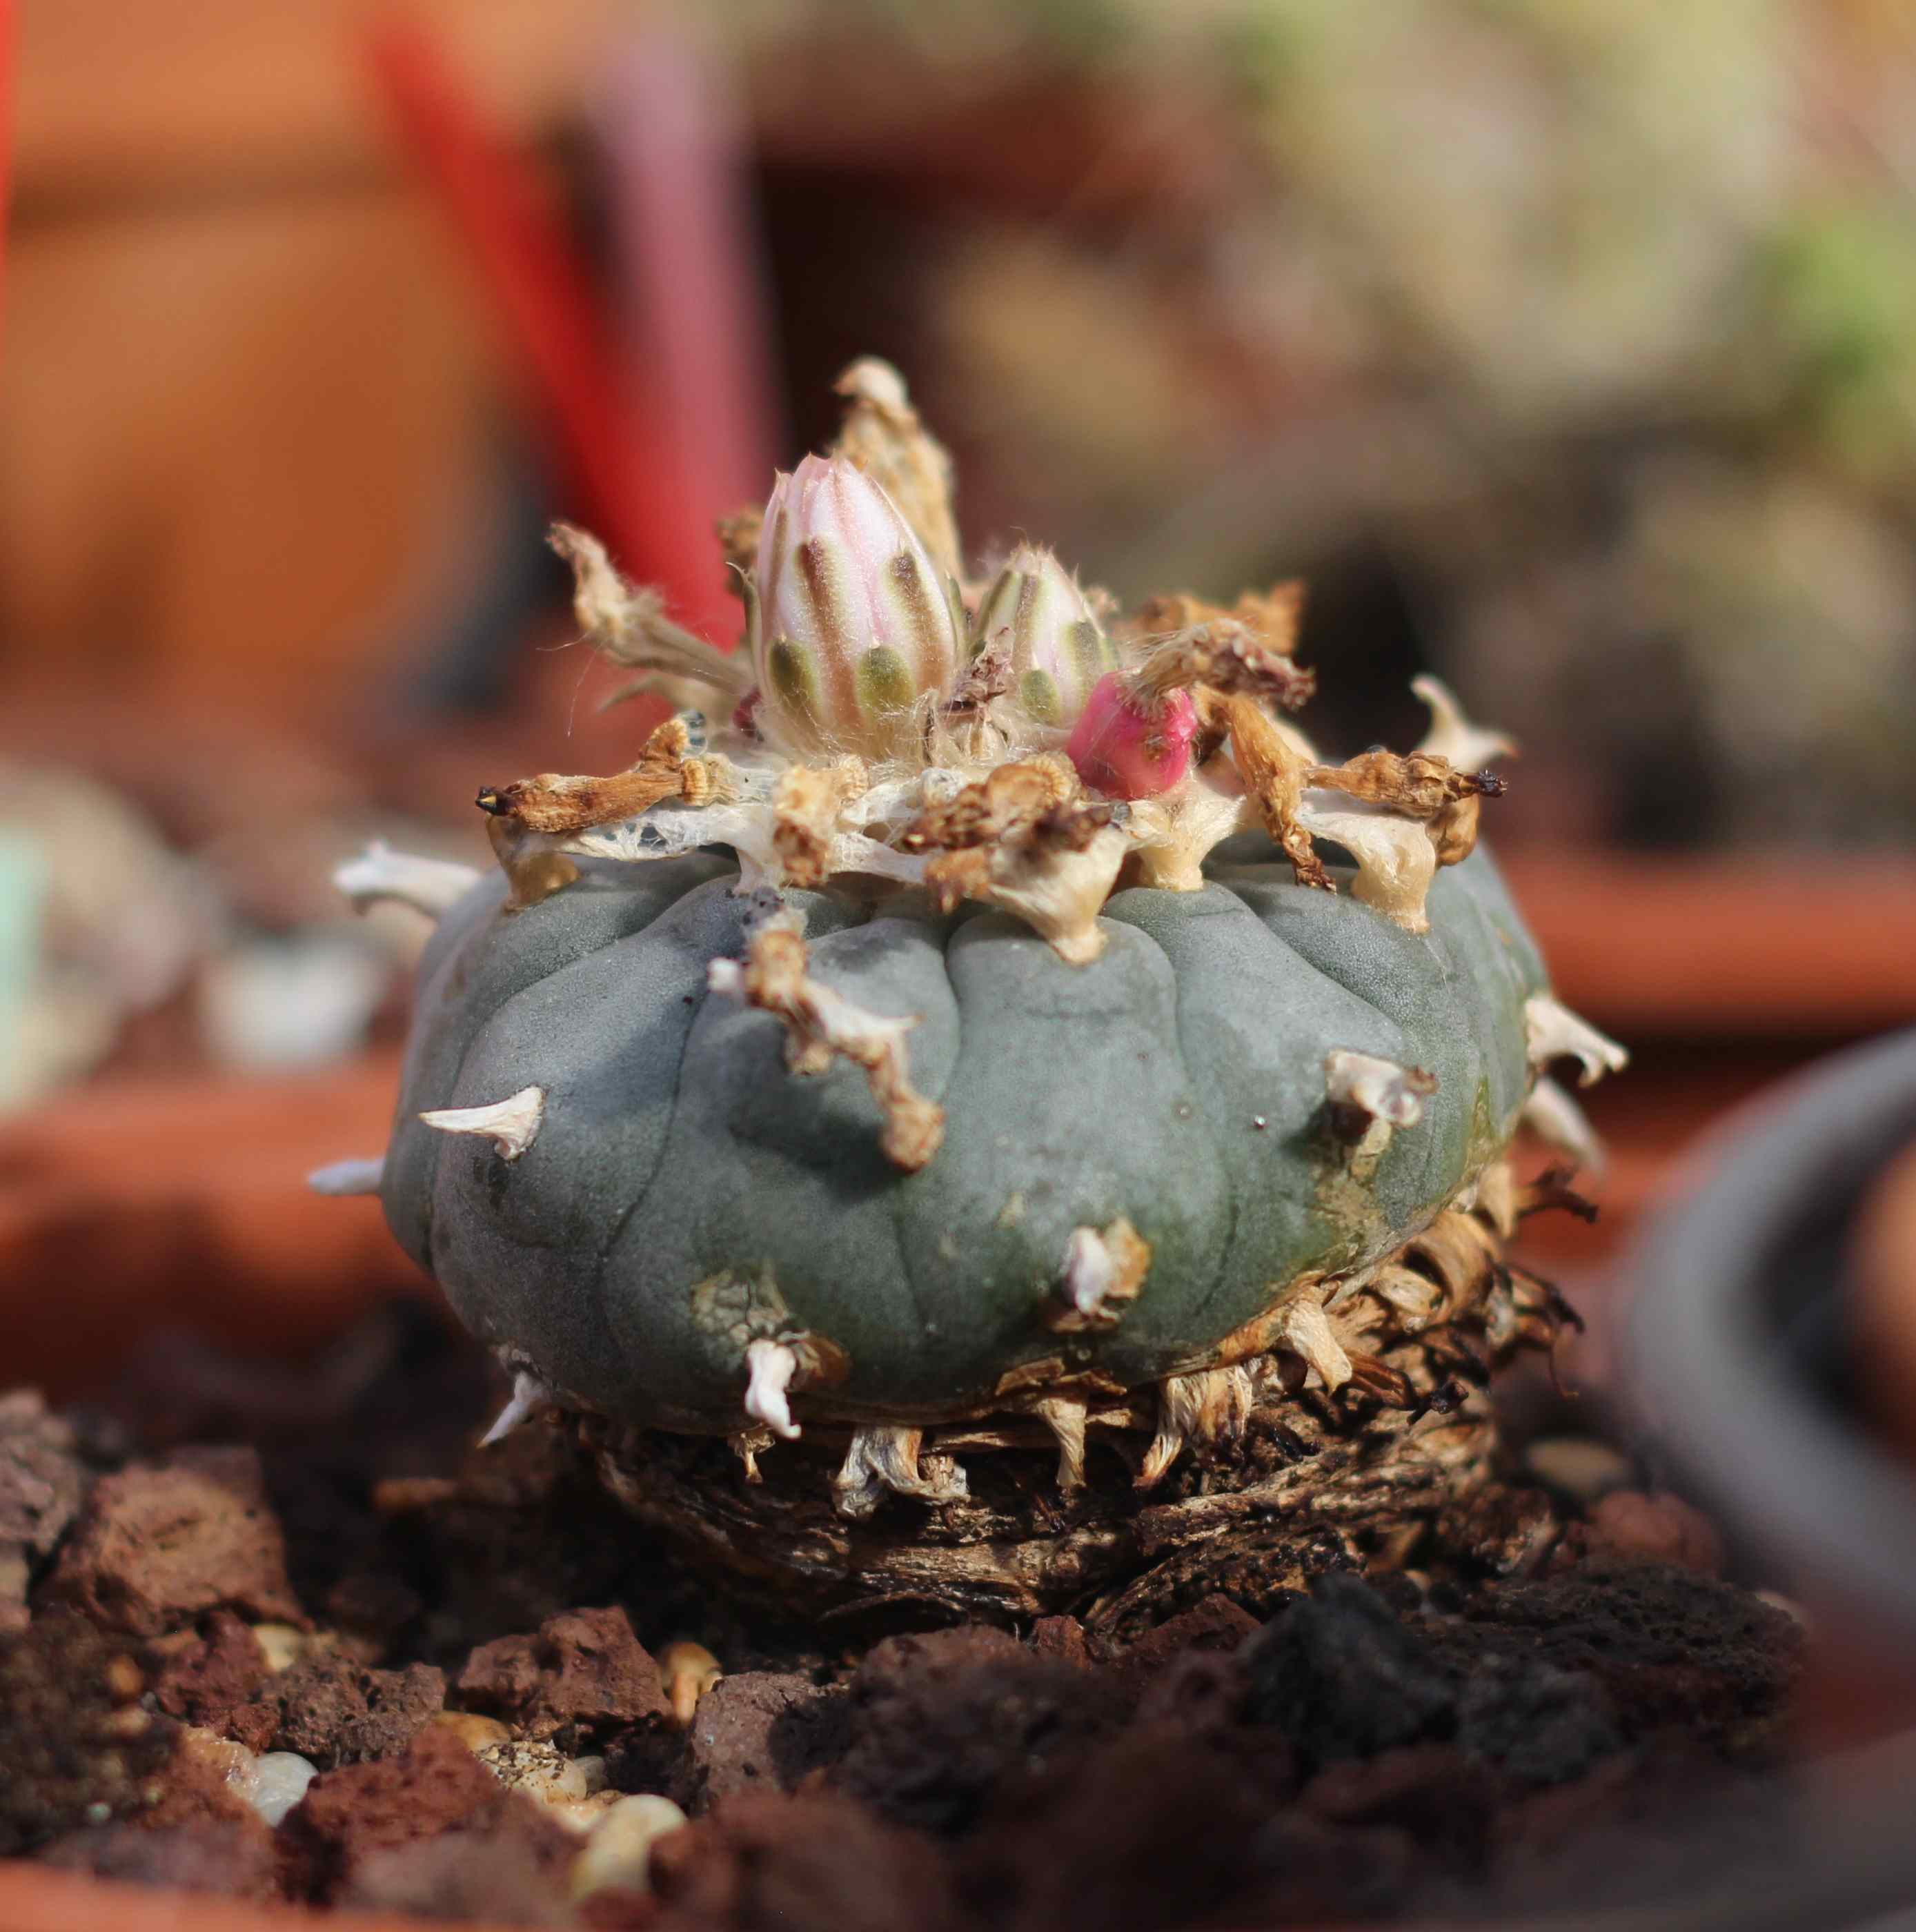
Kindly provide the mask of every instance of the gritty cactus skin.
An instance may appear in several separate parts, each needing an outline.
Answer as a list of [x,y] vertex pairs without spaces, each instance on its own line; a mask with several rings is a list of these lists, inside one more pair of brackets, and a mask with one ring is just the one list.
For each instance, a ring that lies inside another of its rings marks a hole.
[[[478,1334],[571,1400],[628,1424],[727,1434],[741,1426],[741,1294],[751,1322],[823,1336],[843,1354],[842,1378],[798,1395],[794,1411],[913,1423],[987,1410],[1007,1372],[1061,1353],[1131,1388],[1198,1362],[1301,1271],[1348,1269],[1390,1250],[1505,1150],[1531,1085],[1524,1008],[1548,984],[1542,963],[1485,851],[1439,873],[1429,892],[1430,931],[1414,934],[1348,896],[1307,890],[1259,834],[1219,848],[1202,892],[1120,891],[1106,904],[1103,955],[1073,967],[1018,921],[982,907],[935,917],[916,896],[876,902],[796,890],[817,978],[874,1012],[922,1016],[910,1038],[913,1079],[946,1110],[944,1145],[921,1172],[902,1174],[880,1153],[877,1112],[856,1068],[790,1078],[773,1019],[707,993],[709,964],[742,952],[746,909],[730,860],[703,854],[634,868],[584,860],[576,884],[520,914],[502,912],[503,880],[486,877],[442,916],[420,968],[417,1012],[381,1193],[392,1231]],[[1429,1070],[1438,1082],[1419,1125],[1397,1133],[1360,1186],[1327,1126],[1323,1064],[1336,1047]],[[1060,1340],[1044,1321],[1073,1232],[1125,1217],[1152,1246],[1150,1274],[1115,1327]],[[486,1103],[532,1084],[547,1096],[537,1140],[509,1164],[483,1138],[434,1132],[420,1112]]]

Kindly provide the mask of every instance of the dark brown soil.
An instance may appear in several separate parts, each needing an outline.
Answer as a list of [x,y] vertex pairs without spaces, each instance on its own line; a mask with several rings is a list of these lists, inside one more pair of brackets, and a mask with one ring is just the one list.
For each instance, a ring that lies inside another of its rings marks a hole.
[[[399,1311],[331,1358],[324,1415],[250,1398],[244,1369],[123,1396],[121,1430],[0,1400],[0,1852],[161,1886],[511,1924],[835,1932],[1301,1924],[1420,1912],[1460,1917],[1552,1895],[1585,1906],[1706,1877],[1705,1845],[1778,1842],[1788,1807],[1784,1723],[1801,1642],[1794,1620],[1720,1575],[1724,1553],[1709,1525],[1672,1499],[1613,1492],[1588,1516],[1515,1480],[1479,1498],[1461,1545],[1480,1556],[1444,1576],[1334,1568],[1306,1589],[1215,1593],[1122,1642],[1060,1616],[1024,1628],[915,1627],[912,1612],[810,1624],[739,1604],[666,1551],[605,1496],[585,1450],[538,1424],[485,1451],[469,1448],[491,1394],[483,1363],[415,1311]],[[692,1822],[656,1842],[649,1883],[573,1899],[581,1831],[620,1792],[669,1796]],[[274,1826],[228,1781],[240,1747],[304,1757],[318,1774]],[[681,1644],[689,1640],[723,1670],[694,1706]]]

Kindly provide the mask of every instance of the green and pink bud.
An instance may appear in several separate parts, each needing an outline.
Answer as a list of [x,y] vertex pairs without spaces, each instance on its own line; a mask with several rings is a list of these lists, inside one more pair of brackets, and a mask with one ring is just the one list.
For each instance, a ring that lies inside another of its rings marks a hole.
[[1080,586],[1049,550],[1023,544],[1015,550],[983,596],[973,626],[971,649],[973,657],[988,648],[1004,646],[1011,673],[1010,695],[1033,723],[1063,729],[1078,719],[1099,679],[1118,665],[1117,652],[1100,627]]
[[754,720],[760,734],[781,748],[803,754],[843,751],[880,759],[907,752],[922,696],[946,696],[955,683],[961,635],[952,587],[940,578],[925,547],[883,488],[848,460],[810,456],[778,481],[768,503],[757,554],[748,640],[760,698]]

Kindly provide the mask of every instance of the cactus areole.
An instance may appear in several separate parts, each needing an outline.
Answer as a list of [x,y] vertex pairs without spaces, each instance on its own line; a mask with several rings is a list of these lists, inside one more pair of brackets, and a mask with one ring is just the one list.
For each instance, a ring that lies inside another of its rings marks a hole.
[[341,875],[355,898],[407,900],[433,915],[392,1139],[382,1158],[325,1169],[316,1185],[379,1192],[391,1228],[512,1378],[501,1430],[530,1415],[568,1418],[634,1509],[731,1569],[824,1604],[909,1598],[1011,1616],[1073,1605],[1123,1622],[1201,1586],[1254,1523],[1278,1568],[1410,1551],[1489,1477],[1486,1374],[1515,1348],[1552,1339],[1561,1304],[1501,1256],[1519,1216],[1561,1184],[1517,1181],[1510,1151],[1522,1122],[1577,1160],[1591,1152],[1576,1105],[1546,1070],[1568,1057],[1593,1078],[1622,1054],[1551,998],[1546,969],[1476,832],[1501,740],[1468,725],[1444,688],[1423,680],[1433,727],[1417,749],[1330,760],[1288,719],[1314,684],[1293,657],[1301,598],[1290,584],[1225,607],[1167,596],[1124,615],[1032,547],[976,582],[959,578],[947,464],[888,367],[849,370],[844,436],[721,529],[745,610],[742,646],[726,653],[682,631],[582,532],[559,530],[590,641],[677,710],[622,773],[529,777],[479,792],[498,866],[484,875],[376,849]]

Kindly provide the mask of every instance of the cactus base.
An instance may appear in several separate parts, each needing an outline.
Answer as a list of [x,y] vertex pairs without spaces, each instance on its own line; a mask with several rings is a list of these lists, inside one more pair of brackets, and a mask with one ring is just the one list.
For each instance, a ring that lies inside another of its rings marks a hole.
[[[1066,1425],[1039,1392],[1024,1407],[908,1436],[910,1490],[852,1483],[861,1435],[850,1424],[808,1423],[802,1438],[770,1448],[573,1418],[609,1490],[631,1513],[737,1593],[814,1618],[865,1611],[1013,1622],[1069,1610],[1101,1641],[1123,1642],[1216,1591],[1253,1608],[1330,1568],[1429,1565],[1487,1556],[1498,1565],[1548,1549],[1549,1520],[1499,1484],[1498,1430],[1485,1389],[1492,1374],[1521,1348],[1549,1347],[1570,1312],[1547,1283],[1510,1269],[1501,1252],[1510,1217],[1476,1206],[1452,1210],[1363,1280],[1315,1286],[1329,1343],[1350,1369],[1333,1393],[1318,1368],[1288,1345],[1237,1356],[1177,1381],[1204,1394],[1245,1395],[1229,1414],[1186,1414],[1189,1433],[1167,1461],[1164,1434],[1178,1393],[1169,1386],[1084,1406]],[[1393,1270],[1430,1281],[1436,1319],[1378,1299],[1372,1285]],[[1454,1265],[1441,1282],[1429,1251],[1447,1246]],[[1286,1332],[1323,1359],[1325,1337]]]

